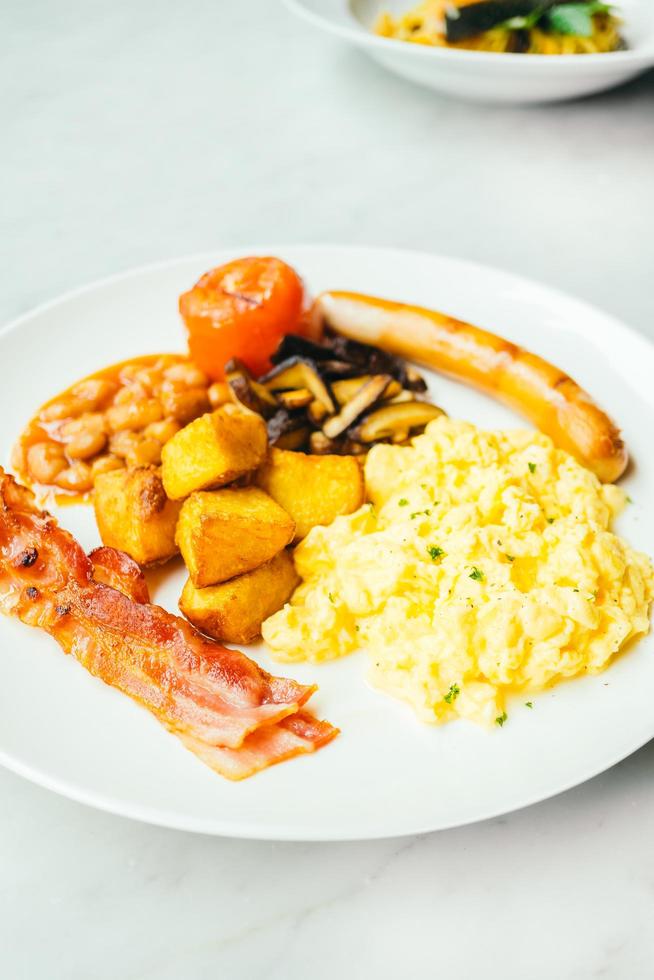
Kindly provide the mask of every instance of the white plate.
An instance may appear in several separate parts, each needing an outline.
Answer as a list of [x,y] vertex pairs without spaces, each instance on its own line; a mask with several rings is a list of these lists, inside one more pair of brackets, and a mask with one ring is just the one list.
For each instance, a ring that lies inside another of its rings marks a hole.
[[371,31],[380,13],[386,11],[398,14],[416,5],[417,0],[284,0],[289,8],[319,28],[329,32],[359,47],[375,60],[393,72],[430,88],[463,98],[491,102],[525,103],[553,101],[583,96],[614,87],[641,73],[654,64],[654,4],[649,0],[616,0],[625,22],[624,32],[630,45],[628,51],[594,55],[530,56],[437,48],[378,37]]
[[[237,785],[221,779],[198,761],[145,710],[88,674],[48,637],[11,619],[0,619],[0,761],[18,773],[73,798],[119,814],[186,830],[265,839],[361,839],[429,831],[487,818],[547,798],[608,768],[654,736],[654,638],[650,635],[601,676],[568,683],[536,698],[532,712],[518,703],[509,707],[509,723],[491,734],[460,721],[440,729],[419,725],[409,708],[369,688],[364,681],[365,662],[356,656],[326,665],[295,665],[286,671],[299,680],[320,683],[311,706],[342,729],[341,737],[316,755],[286,762]],[[654,346],[619,323],[588,306],[515,276],[452,259],[417,253],[362,248],[264,246],[236,251],[279,254],[299,269],[313,291],[329,288],[354,289],[437,307],[497,331],[537,351],[573,373],[620,420],[635,463],[625,483],[634,501],[619,526],[633,544],[654,555],[654,464],[650,439],[654,426]],[[0,414],[0,457],[6,461],[15,436],[39,403],[83,375],[114,361],[148,352],[183,349],[183,335],[176,311],[177,297],[208,268],[235,256],[232,248],[140,270],[93,285],[27,315],[0,334],[4,413]],[[488,398],[434,375],[431,391],[449,413],[486,426],[515,425],[516,417]],[[155,599],[174,611],[184,577],[181,567],[166,567],[152,577]],[[99,542],[90,508],[67,506],[57,516],[90,548]],[[284,674],[259,648],[252,653],[268,669]]]

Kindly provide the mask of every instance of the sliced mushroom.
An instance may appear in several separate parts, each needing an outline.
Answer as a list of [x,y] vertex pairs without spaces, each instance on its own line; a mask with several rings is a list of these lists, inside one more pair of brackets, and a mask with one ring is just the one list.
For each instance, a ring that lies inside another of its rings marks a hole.
[[406,389],[402,389],[395,395],[389,398],[387,389],[385,400],[392,404],[408,402],[420,401],[420,399],[416,397],[415,393]]
[[339,443],[334,440],[330,439],[321,431],[316,431],[310,434],[309,445],[311,453],[316,454],[330,454],[339,452]]
[[359,388],[359,389],[342,408],[340,412],[327,420],[322,427],[322,431],[329,439],[333,439],[343,434],[365,412],[371,409],[382,396],[385,390],[393,379],[387,374],[373,376]]
[[302,450],[306,445],[309,438],[310,431],[308,425],[294,430],[291,430],[281,435],[274,444],[278,449],[292,450]]
[[340,443],[340,453],[347,455],[364,455],[368,453],[370,446],[360,442],[347,438]]
[[371,376],[366,374],[332,382],[332,391],[339,406],[343,406],[360,390],[363,385],[369,381]]
[[297,357],[316,361],[329,360],[333,355],[329,347],[314,342],[295,334],[287,334],[281,340],[275,352],[270,359],[274,365],[278,365],[287,360]]
[[277,401],[266,388],[254,379],[243,363],[233,358],[225,367],[226,379],[234,399],[265,418],[270,418],[277,409]]
[[[340,406],[345,405],[359,391],[363,384],[369,381],[371,377],[368,373],[350,378],[334,381],[331,386],[336,400]],[[395,397],[400,394],[403,390],[400,384],[397,380],[391,378],[388,385],[385,390],[383,396],[384,400]]]
[[404,383],[405,387],[414,392],[423,392],[427,390],[427,384],[421,374],[411,367],[406,367],[405,372],[405,379]]
[[404,386],[407,381],[407,370],[404,361],[399,357],[375,347],[339,336],[330,336],[326,338],[326,342],[338,358],[355,365],[359,365],[364,371],[373,374],[389,374]]
[[323,376],[328,378],[331,381],[341,378],[343,379],[362,374],[362,366],[341,360],[326,360],[319,362]]
[[285,407],[292,410],[303,408],[309,405],[314,399],[312,392],[307,388],[300,388],[293,390],[279,392],[277,396],[278,401]]
[[386,439],[392,439],[396,433],[402,434],[404,442],[404,433],[414,428],[422,427],[435,418],[444,414],[442,410],[436,406],[425,402],[415,401],[385,404],[371,412],[350,434],[353,439],[366,443],[371,443]]
[[327,415],[327,411],[322,403],[314,399],[309,405],[307,409],[307,414],[310,421],[316,426],[320,426]]
[[401,385],[400,382],[393,378],[385,390],[383,396],[384,400],[392,399],[402,394],[404,390]]
[[259,381],[271,392],[302,388],[309,388],[314,398],[323,404],[328,413],[332,414],[337,409],[327,381],[323,380],[316,363],[310,360],[295,357],[284,361],[275,367]]
[[278,445],[280,439],[300,429],[306,428],[306,421],[302,414],[292,414],[285,408],[279,407],[273,416],[268,419],[267,424],[268,437],[270,445]]

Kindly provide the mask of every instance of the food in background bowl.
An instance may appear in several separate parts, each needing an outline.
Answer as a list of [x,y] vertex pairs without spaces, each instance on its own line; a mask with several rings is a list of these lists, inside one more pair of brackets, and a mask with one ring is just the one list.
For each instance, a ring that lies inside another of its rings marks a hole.
[[382,36],[424,45],[504,53],[518,53],[547,55],[608,53],[626,48],[626,44],[621,34],[621,22],[609,4],[592,0],[585,2],[568,2],[561,0],[488,0],[473,2],[466,0],[426,0],[396,18],[389,13],[382,14],[375,26],[375,32]]

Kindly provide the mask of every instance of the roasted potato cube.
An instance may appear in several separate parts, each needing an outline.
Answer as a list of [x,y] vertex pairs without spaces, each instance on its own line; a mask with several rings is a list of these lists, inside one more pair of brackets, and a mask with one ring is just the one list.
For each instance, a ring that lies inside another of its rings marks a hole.
[[202,632],[220,641],[238,644],[250,643],[260,636],[262,622],[284,605],[299,582],[291,555],[285,550],[254,570],[218,585],[197,589],[189,578],[184,587],[179,603],[181,611]]
[[168,499],[163,486],[160,470],[152,465],[138,468],[115,470],[99,474],[96,478],[93,498],[96,521],[103,544],[124,551],[141,565],[165,561],[177,553],[178,549],[175,542],[175,530],[181,504]]
[[311,455],[271,448],[267,459],[255,474],[255,482],[291,515],[296,524],[295,541],[302,540],[313,526],[330,524],[338,515],[351,513],[364,503],[364,481],[361,468],[355,457],[336,455]]
[[173,436],[162,449],[162,475],[164,487],[169,498],[179,500],[188,496],[194,491],[225,485],[258,466],[265,456],[267,444],[267,433],[265,421],[259,415],[232,404],[227,404],[194,420]]
[[271,497],[255,486],[193,493],[182,505],[177,528],[176,539],[194,585],[199,588],[219,583],[256,568],[273,557],[292,540],[295,530],[294,521]]

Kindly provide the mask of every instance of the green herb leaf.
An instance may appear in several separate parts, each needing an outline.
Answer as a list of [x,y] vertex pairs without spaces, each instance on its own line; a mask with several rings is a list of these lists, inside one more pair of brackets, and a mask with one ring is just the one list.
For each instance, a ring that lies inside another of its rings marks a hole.
[[331,592],[328,592],[328,597],[329,601],[333,604],[335,601],[334,597]]
[[507,554],[505,554],[506,559],[510,562],[513,562],[515,559],[515,557],[511,555]]
[[502,714],[495,719],[495,723],[501,727],[502,727],[507,720],[509,718],[505,710]]
[[428,546],[427,551],[431,559],[434,561],[443,556],[445,552],[440,547],[436,546]]
[[533,709],[534,705],[532,701],[529,701],[525,703],[525,706],[531,709]]
[[545,19],[548,28],[554,33],[587,37],[592,36],[593,31],[592,10],[593,4],[587,3],[566,3],[550,8]]
[[528,466],[529,470],[532,474],[536,471],[536,464],[532,462],[528,462]]
[[548,524],[552,524],[554,522],[554,518],[549,518],[549,517],[546,519]]
[[452,684],[449,689],[448,693],[444,697],[444,701],[450,704],[457,698],[460,692],[460,687],[456,684]]
[[469,575],[469,579],[470,578],[476,581],[484,581],[484,573],[479,569],[475,566],[473,566],[472,570]]
[[403,507],[408,505],[408,500],[405,498],[400,498],[398,502],[398,506]]

